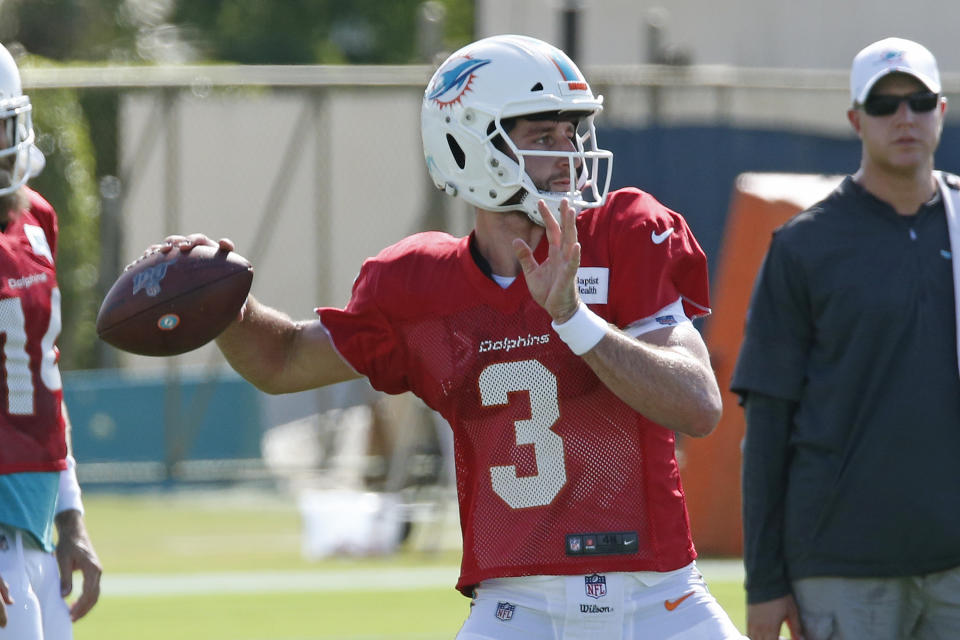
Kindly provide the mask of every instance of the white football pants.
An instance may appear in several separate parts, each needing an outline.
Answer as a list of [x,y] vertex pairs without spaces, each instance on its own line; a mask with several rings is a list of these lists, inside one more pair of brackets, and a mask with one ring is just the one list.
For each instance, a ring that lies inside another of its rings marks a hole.
[[14,605],[5,605],[8,620],[5,628],[0,628],[0,640],[72,640],[73,634],[68,606],[60,594],[60,582],[58,566],[55,557],[51,554],[32,547],[29,538],[25,549],[24,538],[29,535],[17,529],[0,526],[0,576],[8,585]]
[[710,593],[696,565],[692,564],[675,571],[663,573],[645,572],[560,576],[534,576],[486,580],[477,587],[469,616],[457,636],[457,640],[632,640],[640,639],[673,640],[746,640]]

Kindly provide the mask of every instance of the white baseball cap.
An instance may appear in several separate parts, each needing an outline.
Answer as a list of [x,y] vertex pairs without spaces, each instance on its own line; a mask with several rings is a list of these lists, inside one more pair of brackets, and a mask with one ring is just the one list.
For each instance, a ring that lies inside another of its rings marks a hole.
[[851,99],[855,105],[864,103],[875,83],[881,78],[891,73],[899,72],[911,75],[925,85],[927,89],[934,93],[940,93],[941,89],[940,77],[936,61],[932,53],[925,47],[915,42],[901,38],[891,37],[873,43],[861,50],[855,57],[852,64],[850,79]]

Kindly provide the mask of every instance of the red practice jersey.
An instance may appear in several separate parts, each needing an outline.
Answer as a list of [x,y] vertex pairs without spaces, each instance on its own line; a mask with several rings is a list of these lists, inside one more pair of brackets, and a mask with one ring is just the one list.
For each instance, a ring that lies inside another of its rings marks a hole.
[[[458,588],[468,595],[473,585],[487,578],[529,575],[562,575],[617,571],[666,571],[683,567],[695,558],[674,448],[674,433],[647,420],[618,399],[551,329],[551,317],[531,298],[522,275],[505,290],[482,273],[471,254],[469,240],[429,231],[406,238],[364,263],[346,309],[323,308],[317,311],[341,355],[377,389],[390,393],[412,391],[446,419],[453,429],[458,493],[464,550]],[[706,258],[681,216],[637,189],[613,192],[605,206],[584,211],[576,218],[582,254],[578,280],[581,296],[594,312],[622,329],[682,299],[688,318],[709,312]],[[545,237],[534,253],[541,262],[548,251]]]
[[0,332],[2,363],[0,376],[0,474],[40,471],[57,471],[65,469],[66,444],[62,411],[62,390],[56,343],[61,327],[60,300],[54,259],[57,239],[57,218],[52,206],[35,192],[28,190],[30,208],[19,213],[0,235]]

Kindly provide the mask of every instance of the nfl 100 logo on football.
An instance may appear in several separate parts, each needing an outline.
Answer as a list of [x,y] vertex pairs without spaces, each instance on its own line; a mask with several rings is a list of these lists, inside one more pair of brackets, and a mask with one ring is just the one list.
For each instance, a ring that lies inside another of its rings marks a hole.
[[498,602],[496,613],[496,617],[500,620],[505,621],[511,620],[514,614],[516,606],[507,602]]
[[143,289],[149,297],[156,297],[161,291],[160,283],[165,276],[168,266],[172,262],[164,262],[135,275],[133,285],[133,293],[134,295]]
[[605,596],[607,592],[606,583],[606,577],[598,574],[594,574],[592,575],[584,576],[585,584],[585,592],[587,596],[594,598],[599,598]]

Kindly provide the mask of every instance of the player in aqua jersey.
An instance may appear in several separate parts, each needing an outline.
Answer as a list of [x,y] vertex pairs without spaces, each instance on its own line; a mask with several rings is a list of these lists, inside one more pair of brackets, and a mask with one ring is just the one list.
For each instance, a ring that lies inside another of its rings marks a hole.
[[[69,452],[69,426],[63,400],[56,342],[61,328],[60,293],[56,277],[57,216],[48,202],[24,185],[43,168],[43,155],[34,147],[30,99],[22,93],[19,71],[10,53],[0,44],[0,276],[0,331],[2,335],[3,367],[0,371],[0,640],[64,640],[72,638],[72,622],[86,614],[98,600],[101,568],[84,526],[83,511],[73,458]],[[82,594],[69,609],[63,598],[72,590],[72,572],[83,571]],[[54,525],[58,534],[55,557],[53,538]]]
[[[242,317],[217,339],[221,349],[235,370],[267,392],[291,392],[366,376],[375,388],[391,393],[413,391],[452,425],[464,549],[458,588],[474,600],[459,640],[553,638],[738,638],[742,637],[708,591],[696,565],[675,451],[675,431],[698,437],[711,433],[720,418],[721,400],[704,343],[690,319],[709,313],[707,260],[683,218],[641,190],[630,188],[608,193],[612,154],[597,147],[594,120],[603,103],[565,53],[537,39],[500,35],[470,44],[441,65],[426,89],[422,106],[422,133],[426,164],[437,187],[476,206],[476,227],[466,238],[433,232],[412,235],[364,262],[346,309],[320,308],[318,320],[296,322],[250,298]],[[212,240],[198,235],[170,237],[168,243],[185,248]]]

